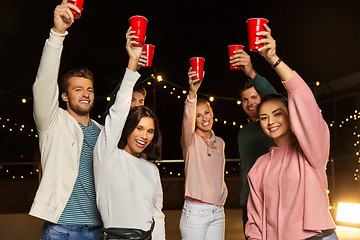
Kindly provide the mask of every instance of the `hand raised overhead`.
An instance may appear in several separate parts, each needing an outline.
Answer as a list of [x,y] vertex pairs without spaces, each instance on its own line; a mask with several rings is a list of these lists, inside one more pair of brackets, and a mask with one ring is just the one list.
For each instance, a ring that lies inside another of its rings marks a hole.
[[71,26],[74,21],[74,17],[72,11],[71,13],[71,9],[79,13],[80,13],[80,11],[74,4],[68,3],[69,1],[74,2],[74,0],[63,0],[61,4],[56,7],[54,11],[54,24],[53,31],[54,31],[61,34],[65,33],[67,29]]

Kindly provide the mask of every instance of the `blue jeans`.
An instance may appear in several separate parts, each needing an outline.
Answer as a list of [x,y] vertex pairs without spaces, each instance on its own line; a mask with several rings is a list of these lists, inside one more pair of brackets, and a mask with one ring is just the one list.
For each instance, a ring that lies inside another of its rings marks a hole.
[[[322,237],[317,238],[315,239],[327,240],[338,240],[337,234],[335,233],[332,234],[326,237],[320,238]],[[307,238],[310,239],[314,239],[316,238]]]
[[338,238],[336,234],[337,233],[334,233],[331,235],[323,238],[323,240],[338,240]]
[[102,227],[85,226],[77,225],[69,225],[55,224],[47,222],[45,222],[43,228],[42,235],[40,239],[41,240],[99,240],[103,229]]

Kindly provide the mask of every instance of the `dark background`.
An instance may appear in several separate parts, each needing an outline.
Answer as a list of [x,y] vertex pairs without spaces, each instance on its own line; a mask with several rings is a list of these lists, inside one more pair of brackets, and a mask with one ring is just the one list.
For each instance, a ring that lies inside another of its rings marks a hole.
[[[129,26],[128,19],[133,15],[142,15],[148,18],[147,42],[156,45],[153,68],[139,70],[142,76],[139,82],[149,78],[151,74],[160,75],[167,81],[156,84],[156,111],[159,117],[164,140],[163,151],[163,159],[181,159],[180,137],[183,106],[185,96],[179,87],[171,95],[171,82],[187,89],[188,58],[200,55],[206,59],[205,66],[206,75],[199,92],[216,97],[212,105],[219,122],[214,123],[214,131],[226,141],[226,158],[238,158],[236,137],[240,125],[246,124],[246,117],[241,108],[236,102],[239,97],[237,87],[246,77],[242,71],[229,71],[227,45],[236,43],[245,45],[248,52],[246,19],[253,17],[263,17],[269,19],[269,26],[277,43],[277,53],[286,63],[300,74],[307,83],[311,84],[318,81],[322,84],[356,72],[360,71],[359,43],[360,5],[359,0],[339,1],[215,1],[121,1],[117,0],[97,1],[85,0],[83,15],[68,30],[69,34],[65,40],[59,76],[76,67],[88,67],[94,74],[96,79],[95,88],[96,101],[91,117],[95,119],[103,112],[107,103],[106,98],[123,76],[128,59],[125,47],[125,33]],[[53,11],[60,1],[1,1],[0,12],[0,162],[32,161],[38,159],[36,131],[32,116],[32,96],[31,87],[34,82],[44,43],[52,26]],[[332,129],[332,139],[331,154],[338,157],[336,171],[354,184],[353,174],[359,165],[355,156],[353,131],[358,124],[354,121],[339,129],[338,122],[345,119],[359,107],[358,98],[350,98],[338,103],[338,111],[334,114],[332,104],[320,105],[327,123],[336,122],[336,136]],[[285,91],[278,77],[265,60],[258,53],[249,53],[255,69],[272,83],[279,92]],[[143,84],[149,93],[145,104],[153,108],[153,92],[154,80],[150,78],[152,85]],[[231,98],[235,100],[223,100],[216,96]],[[24,105],[20,100],[24,98],[28,100]],[[23,123],[25,127],[22,131],[18,130]],[[352,90],[359,91],[360,85]]]

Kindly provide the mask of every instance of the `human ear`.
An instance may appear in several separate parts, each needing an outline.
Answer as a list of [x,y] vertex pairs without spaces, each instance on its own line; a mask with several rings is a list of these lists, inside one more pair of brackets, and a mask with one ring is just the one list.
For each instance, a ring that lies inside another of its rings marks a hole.
[[62,100],[67,103],[68,101],[68,97],[66,93],[64,91],[61,96]]

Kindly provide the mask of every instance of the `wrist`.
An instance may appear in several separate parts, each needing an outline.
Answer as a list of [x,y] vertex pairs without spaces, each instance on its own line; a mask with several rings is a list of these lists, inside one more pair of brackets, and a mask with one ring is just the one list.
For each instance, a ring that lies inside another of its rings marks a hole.
[[279,58],[273,65],[272,65],[273,70],[274,69],[283,61]]
[[197,98],[197,94],[196,91],[189,91],[189,92],[188,96],[190,100],[192,100],[196,98]]
[[196,96],[197,92],[196,90],[189,90],[189,94],[192,93],[190,94],[195,94]]
[[250,79],[254,79],[256,77],[256,73],[254,69],[252,69],[247,75]]
[[128,69],[133,71],[135,72],[137,71],[138,61],[135,59],[130,58],[128,63],[128,67],[127,67]]
[[68,34],[68,33],[66,30],[64,33],[60,33],[55,31],[53,27],[50,31],[50,35],[53,37],[58,38],[65,38]]
[[66,33],[66,28],[62,29],[56,28],[54,25],[52,29],[51,29],[54,33],[59,34],[61,35]]
[[272,57],[271,57],[267,59],[266,59],[271,66],[273,66],[275,63],[276,65],[276,63],[280,58],[276,55]]

